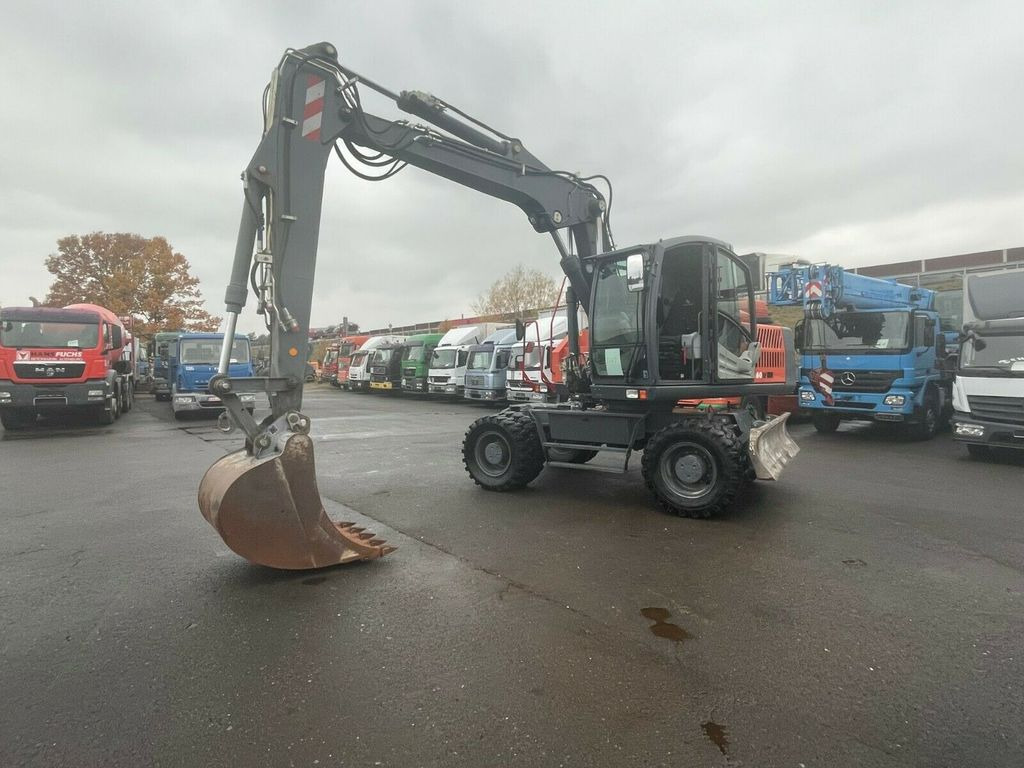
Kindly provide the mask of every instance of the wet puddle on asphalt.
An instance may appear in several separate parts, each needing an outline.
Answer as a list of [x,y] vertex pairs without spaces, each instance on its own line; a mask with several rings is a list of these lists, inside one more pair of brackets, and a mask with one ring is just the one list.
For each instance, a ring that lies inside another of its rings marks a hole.
[[724,755],[728,755],[728,748],[730,743],[727,737],[727,727],[710,720],[700,725],[705,735],[720,751]]
[[654,622],[650,627],[651,632],[656,636],[678,642],[682,642],[692,638],[692,635],[683,628],[674,623],[666,621],[672,614],[664,608],[648,607],[641,610],[641,615]]

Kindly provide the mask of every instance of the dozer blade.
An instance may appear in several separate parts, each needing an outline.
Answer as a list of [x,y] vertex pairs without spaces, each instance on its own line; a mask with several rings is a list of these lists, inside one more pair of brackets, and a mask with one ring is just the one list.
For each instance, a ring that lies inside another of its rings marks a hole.
[[329,519],[320,498],[316,483],[312,440],[307,435],[295,433],[288,438],[280,455],[257,459],[242,450],[225,456],[210,467],[199,486],[199,504],[202,514],[218,532],[227,546],[240,556],[254,563],[280,569],[311,569],[382,557],[395,549],[353,523],[335,523]]
[[777,480],[786,464],[797,455],[800,449],[794,440],[790,437],[786,428],[786,422],[790,414],[786,413],[770,419],[764,425],[751,428],[749,436],[749,453],[757,478],[763,480]]

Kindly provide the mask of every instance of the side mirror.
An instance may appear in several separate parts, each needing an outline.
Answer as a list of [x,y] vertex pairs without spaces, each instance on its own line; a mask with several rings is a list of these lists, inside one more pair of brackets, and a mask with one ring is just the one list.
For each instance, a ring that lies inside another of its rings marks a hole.
[[526,330],[525,323],[520,319],[516,319],[515,326],[516,340],[521,341],[525,338],[526,334]]
[[121,348],[124,344],[122,332],[122,327],[115,325],[111,325],[111,342],[112,348],[116,349]]
[[627,277],[626,275],[627,289],[630,292],[639,292],[644,290],[644,265],[642,253],[630,254],[627,258]]
[[987,342],[982,338],[977,335],[973,329],[965,325],[958,338],[958,342],[961,344],[969,340],[973,342],[974,348],[977,351],[983,351],[987,346]]

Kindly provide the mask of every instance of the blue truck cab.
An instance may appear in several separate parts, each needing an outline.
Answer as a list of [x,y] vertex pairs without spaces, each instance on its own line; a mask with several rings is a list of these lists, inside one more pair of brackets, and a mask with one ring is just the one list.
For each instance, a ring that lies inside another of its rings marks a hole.
[[797,328],[796,343],[802,360],[797,394],[799,409],[811,412],[815,427],[821,432],[833,432],[844,419],[901,423],[922,440],[932,438],[950,414],[953,369],[948,365],[946,339],[934,305],[935,293],[929,290],[847,272],[840,267],[815,265],[796,267],[769,276],[769,303],[779,305],[803,303],[806,315]]
[[[202,411],[219,412],[224,408],[219,398],[208,391],[209,380],[217,371],[224,334],[210,333],[180,333],[176,343],[171,345],[168,360],[168,375],[171,382],[171,403],[175,418],[182,419],[185,413]],[[245,337],[235,337],[229,367],[229,374],[233,377],[254,377],[249,340]],[[242,394],[241,400],[251,413],[255,408],[255,394]]]

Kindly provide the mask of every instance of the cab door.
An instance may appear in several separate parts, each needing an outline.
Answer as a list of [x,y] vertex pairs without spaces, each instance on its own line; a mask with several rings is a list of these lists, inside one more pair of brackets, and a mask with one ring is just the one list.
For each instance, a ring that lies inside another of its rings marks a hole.
[[719,383],[745,384],[754,382],[756,364],[760,354],[760,346],[756,340],[756,324],[753,287],[749,267],[735,255],[720,246],[715,246],[713,250],[713,268],[711,278],[711,314],[714,320],[709,329],[711,334],[709,345],[714,354],[715,362],[714,382]]

